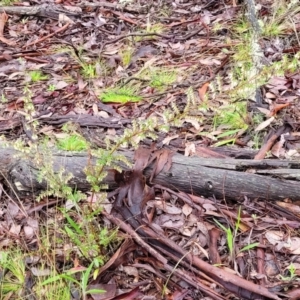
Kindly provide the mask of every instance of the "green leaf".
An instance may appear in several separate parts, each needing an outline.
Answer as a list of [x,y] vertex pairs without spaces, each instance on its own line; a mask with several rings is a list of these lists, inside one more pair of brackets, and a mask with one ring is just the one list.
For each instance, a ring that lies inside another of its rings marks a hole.
[[242,129],[234,129],[236,130],[232,130],[224,132],[218,135],[217,138],[221,138],[227,136],[232,135],[240,131]]
[[94,262],[92,262],[89,266],[87,270],[83,273],[82,278],[82,284],[84,288],[84,290],[87,286],[89,277],[94,264]]
[[61,275],[58,275],[51,277],[48,279],[46,279],[43,283],[42,281],[42,285],[45,285],[59,280],[63,279],[79,284],[79,282],[72,277],[68,275],[64,274],[59,274]]
[[87,290],[86,293],[87,294],[99,294],[107,292],[105,290],[95,289],[89,289],[91,290]]
[[82,236],[83,235],[84,235],[83,231],[81,230],[79,225],[73,221],[73,220],[67,213],[63,213],[66,218],[68,222],[75,231]]
[[234,138],[232,139],[230,139],[218,142],[213,145],[216,147],[217,147],[231,143],[234,143],[236,139]]
[[255,243],[253,243],[246,246],[241,249],[240,252],[246,251],[254,248],[258,246],[260,244],[257,242]]

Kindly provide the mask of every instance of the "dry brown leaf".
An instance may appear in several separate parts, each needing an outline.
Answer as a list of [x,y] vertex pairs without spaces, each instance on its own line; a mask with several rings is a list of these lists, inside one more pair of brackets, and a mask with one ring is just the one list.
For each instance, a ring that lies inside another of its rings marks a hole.
[[200,100],[203,101],[205,100],[205,96],[209,85],[209,82],[205,82],[207,83],[204,83],[202,87],[198,89],[198,92]]
[[270,118],[258,125],[255,129],[255,131],[260,131],[269,126],[275,119],[276,118],[272,117]]
[[162,143],[165,145],[169,145],[170,141],[172,141],[172,140],[177,138],[180,136],[178,134],[174,134],[176,135],[168,136],[167,137],[163,139]]
[[284,104],[275,104],[272,110],[271,111],[270,116],[274,116],[275,115],[281,110],[284,108],[288,107],[288,105],[289,107],[291,103],[286,103]]
[[182,211],[183,213],[186,217],[190,215],[193,209],[187,204],[185,203],[182,208]]
[[194,143],[192,142],[187,142],[185,145],[185,151],[184,155],[187,156],[191,156],[195,154],[196,152],[196,148]]

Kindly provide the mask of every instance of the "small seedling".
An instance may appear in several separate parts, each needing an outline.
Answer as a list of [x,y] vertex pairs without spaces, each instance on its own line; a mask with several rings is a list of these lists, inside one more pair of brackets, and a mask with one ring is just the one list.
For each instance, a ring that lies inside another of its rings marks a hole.
[[176,81],[176,76],[175,72],[164,70],[156,70],[158,71],[152,70],[150,73],[150,86],[158,89],[161,90],[165,87],[172,84]]
[[62,150],[69,151],[82,151],[86,150],[88,146],[86,140],[82,137],[78,135],[74,134],[58,141],[58,148]]
[[120,54],[123,65],[124,66],[128,66],[131,61],[133,53],[134,53],[134,49],[129,47],[128,47],[122,51],[121,52]]
[[37,82],[45,80],[49,79],[48,78],[48,76],[43,74],[40,70],[33,70],[35,71],[31,71],[29,72],[30,80],[33,82]]
[[51,84],[49,85],[47,90],[50,92],[52,92],[56,90],[56,86],[53,84]]
[[[78,269],[74,268],[73,269],[66,272],[66,273],[51,277],[43,282],[42,284],[45,285],[52,283],[58,280],[64,279],[66,281],[74,284],[79,288],[80,288],[82,298],[80,298],[84,300],[88,299],[87,296],[89,294],[98,294],[105,293],[105,291],[104,290],[96,289],[88,289],[88,283],[94,263],[93,261],[86,270],[86,268],[83,269],[81,268]],[[75,279],[72,275],[76,273],[80,273],[81,271],[81,280],[79,281]]]
[[96,65],[94,64],[82,64],[82,74],[85,78],[92,79],[96,77],[97,76],[96,69]]
[[[241,207],[239,207],[237,219],[235,225],[234,232],[231,231],[233,230],[229,227],[227,228],[215,219],[214,220],[219,226],[226,234],[227,243],[229,251],[230,256],[233,261],[233,259],[235,254],[234,251],[234,246],[238,231],[240,227],[241,215]],[[260,244],[258,243],[252,243],[242,248],[239,252],[241,252],[249,250],[258,246]]]
[[233,31],[240,35],[249,31],[250,27],[250,25],[248,21],[244,18],[241,18],[243,19],[237,21],[234,26],[233,29]]
[[7,104],[8,100],[3,92],[1,95],[1,103],[5,104],[6,102]]
[[[24,287],[25,281],[25,265],[22,259],[22,255],[20,252],[4,251],[0,251],[0,266],[1,270],[0,283],[0,288],[1,292],[0,293],[2,296],[12,294],[16,296],[21,294]],[[7,297],[1,298],[3,299]]]
[[258,246],[260,244],[257,242],[255,243],[254,243],[247,245],[240,250],[239,251],[240,253],[244,251],[250,250]]
[[141,96],[138,96],[133,88],[127,87],[120,87],[122,88],[118,88],[108,89],[101,94],[100,98],[102,102],[106,102],[117,103],[125,104],[129,102],[138,102],[142,99]]
[[287,268],[287,269],[289,272],[289,276],[284,276],[280,275],[281,279],[285,281],[289,281],[293,280],[296,276],[296,270],[297,270],[294,264],[290,264]]
[[245,121],[247,118],[247,105],[244,103],[239,103],[234,105],[232,104],[222,108],[217,112],[214,118],[214,127],[216,128],[221,125],[225,125],[231,130],[227,132],[232,132],[235,130],[247,129],[247,123],[246,125]]
[[234,249],[234,236],[230,227],[227,228],[224,226],[219,222],[215,219],[214,220],[217,224],[226,234],[226,238],[229,251],[231,257],[233,257]]

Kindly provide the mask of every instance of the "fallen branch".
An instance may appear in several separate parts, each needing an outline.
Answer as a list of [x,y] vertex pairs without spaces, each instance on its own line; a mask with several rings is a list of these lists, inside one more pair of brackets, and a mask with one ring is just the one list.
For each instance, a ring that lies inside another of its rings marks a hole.
[[[169,171],[162,170],[153,180],[152,184],[159,184],[169,188],[192,194],[212,197],[233,199],[254,198],[271,201],[283,200],[288,198],[294,201],[299,200],[300,190],[300,161],[264,160],[206,159],[195,157],[186,157],[176,153],[172,158],[172,165]],[[42,190],[47,190],[48,186],[46,180],[41,183],[37,181],[40,166],[35,165],[36,157],[15,157],[21,153],[14,149],[1,147],[0,152],[0,171],[5,177],[9,184],[15,187],[17,193],[38,193]],[[57,173],[63,167],[66,173],[74,174],[69,183],[69,185],[83,191],[89,190],[90,186],[86,180],[86,175],[83,170],[90,164],[92,168],[97,159],[89,157],[86,153],[78,153],[58,151],[43,154],[44,149],[40,151],[41,166],[43,158],[48,164],[51,157],[54,169]],[[103,182],[111,189],[117,187],[114,177],[114,170],[108,170],[108,175]],[[155,165],[153,162],[144,172],[147,178],[151,177]],[[123,154],[132,162],[134,153],[129,151]],[[129,170],[124,165],[120,164],[124,170]]]
[[14,15],[18,15],[33,16],[49,18],[53,19],[58,20],[60,14],[63,14],[69,17],[73,17],[80,16],[80,13],[71,11],[59,6],[51,4],[41,4],[43,5],[31,6],[1,6],[0,8],[0,12],[4,12],[8,14]]

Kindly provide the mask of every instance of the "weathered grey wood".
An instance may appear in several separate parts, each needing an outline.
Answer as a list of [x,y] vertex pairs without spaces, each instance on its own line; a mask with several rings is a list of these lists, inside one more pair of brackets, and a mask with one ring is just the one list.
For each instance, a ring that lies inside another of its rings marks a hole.
[[41,4],[43,5],[29,6],[0,6],[0,12],[6,12],[7,14],[22,15],[30,16],[47,17],[57,20],[58,20],[59,16],[59,14],[64,14],[70,17],[73,17],[80,16],[80,13],[68,10],[61,6],[50,4]]
[[[215,159],[210,161],[212,167],[203,167],[210,165],[205,160],[193,157],[187,157],[176,155],[173,158],[173,166],[169,172],[165,173],[160,173],[155,179],[155,183],[166,185],[175,189],[208,197],[213,196],[220,198],[242,199],[245,196],[252,198],[258,198],[271,201],[282,200],[288,198],[295,201],[300,199],[300,181],[285,180],[268,176],[253,174],[253,169],[249,172],[245,172],[225,169],[221,169],[223,165],[228,166],[228,160],[224,165],[222,159]],[[266,164],[266,169],[268,169],[268,163],[275,163],[272,161],[264,160],[259,162],[249,161],[255,164],[257,163],[261,165]],[[236,170],[240,163],[246,163],[242,160],[232,160],[232,166],[236,161]],[[294,162],[286,162],[282,161],[283,164],[294,166]],[[286,174],[286,168],[282,172]]]
[[[204,196],[214,196],[218,198],[236,199],[240,199],[246,196],[252,198],[258,198],[273,201],[288,198],[292,200],[300,200],[300,185],[299,181],[293,180],[284,180],[283,178],[291,171],[291,178],[299,178],[298,171],[300,174],[300,163],[296,161],[264,160],[262,161],[223,159],[204,159],[196,157],[186,157],[177,153],[173,157],[173,162],[170,170],[161,172],[151,183],[157,183],[173,189]],[[17,151],[11,148],[2,148],[0,150],[0,170],[3,179],[7,181],[9,185],[15,188],[17,193],[37,193],[41,190],[47,189],[47,177],[42,183],[38,183],[37,178],[39,171],[36,165],[36,155],[30,158],[30,154],[22,155]],[[53,169],[57,172],[62,168],[68,173],[72,173],[75,177],[70,181],[70,185],[80,190],[88,190],[89,186],[86,180],[86,176],[83,170],[89,164],[94,165],[96,161],[94,158],[89,158],[86,153],[76,153],[53,151],[43,155],[42,153],[39,159],[45,162],[49,162],[53,161]],[[111,189],[116,187],[112,170],[108,170],[108,176],[104,181]],[[153,164],[144,171],[148,179],[153,169]],[[132,161],[133,157],[133,152],[124,152],[125,156]],[[256,172],[265,173],[264,175],[253,174]],[[266,176],[269,172],[272,176]],[[279,178],[274,178],[275,174]]]

